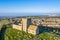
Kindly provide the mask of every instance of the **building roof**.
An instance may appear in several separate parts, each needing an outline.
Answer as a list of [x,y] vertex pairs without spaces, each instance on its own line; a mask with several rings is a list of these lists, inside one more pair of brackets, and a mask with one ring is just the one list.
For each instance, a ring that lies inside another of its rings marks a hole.
[[30,25],[28,29],[31,30],[36,30],[38,27],[39,26],[31,25]]

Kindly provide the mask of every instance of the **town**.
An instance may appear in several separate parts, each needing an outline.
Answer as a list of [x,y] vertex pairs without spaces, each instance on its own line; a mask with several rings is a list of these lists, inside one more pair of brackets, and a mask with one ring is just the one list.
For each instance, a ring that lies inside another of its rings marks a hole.
[[[52,17],[46,16],[48,17],[44,16],[46,17],[28,17],[16,18],[11,18],[9,19],[12,24],[13,24],[12,27],[12,28],[20,30],[25,32],[30,33],[34,35],[37,35],[42,32],[40,32],[41,30],[40,26],[41,27],[46,27],[45,30],[46,28],[49,30],[52,30],[54,32],[55,32],[55,31],[56,30],[58,33],[60,29],[58,29],[57,28],[59,28],[60,28],[60,17],[59,16],[55,17],[56,16]],[[47,27],[51,27],[54,28],[52,29],[49,28],[49,29]],[[56,28],[56,29],[54,30],[53,29],[55,28]]]

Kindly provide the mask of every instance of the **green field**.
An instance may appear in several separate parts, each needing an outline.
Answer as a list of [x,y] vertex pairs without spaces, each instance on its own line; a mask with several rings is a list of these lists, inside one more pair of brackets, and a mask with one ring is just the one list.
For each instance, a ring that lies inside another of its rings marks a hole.
[[59,40],[60,39],[60,35],[59,37],[58,35],[46,32],[44,32],[38,35],[38,37],[35,36],[31,34],[20,31],[15,29],[9,28],[7,29],[6,30],[6,31],[4,35],[4,40]]
[[0,31],[2,27],[3,26],[0,26]]
[[9,28],[7,29],[6,30],[4,37],[5,40],[25,40],[23,39],[27,40],[28,38],[28,40],[33,39],[34,35],[23,32],[15,29]]
[[7,20],[2,20],[1,19],[0,24],[8,24],[10,22]]
[[59,40],[60,39],[60,35],[59,37],[58,35],[46,32],[42,32],[44,33],[39,34],[38,38],[42,40]]
[[2,27],[2,25],[7,24],[9,24],[9,21],[7,20],[0,20],[0,31]]

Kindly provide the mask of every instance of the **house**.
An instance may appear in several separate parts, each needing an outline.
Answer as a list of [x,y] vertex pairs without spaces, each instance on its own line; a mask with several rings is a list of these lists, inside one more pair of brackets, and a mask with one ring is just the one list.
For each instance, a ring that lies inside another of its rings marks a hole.
[[22,30],[22,24],[18,25],[14,24],[12,25],[14,29]]
[[28,29],[28,33],[34,34],[35,35],[39,34],[39,30],[38,26],[32,25],[30,25]]

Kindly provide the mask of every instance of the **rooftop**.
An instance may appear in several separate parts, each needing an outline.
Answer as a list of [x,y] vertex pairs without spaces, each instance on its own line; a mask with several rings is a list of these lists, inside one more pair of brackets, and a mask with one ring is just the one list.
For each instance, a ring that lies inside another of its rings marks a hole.
[[38,27],[34,25],[30,25],[28,29],[31,30],[36,30]]

